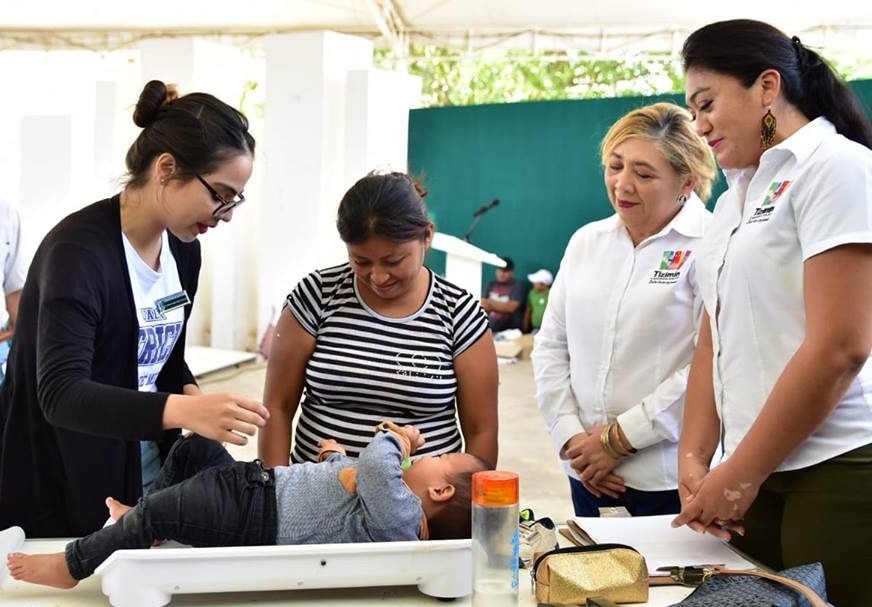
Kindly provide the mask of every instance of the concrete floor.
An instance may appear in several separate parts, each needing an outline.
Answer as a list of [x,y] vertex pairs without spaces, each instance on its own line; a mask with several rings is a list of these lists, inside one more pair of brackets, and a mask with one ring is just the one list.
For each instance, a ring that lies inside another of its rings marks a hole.
[[[573,514],[567,478],[560,469],[556,454],[535,403],[535,392],[531,361],[527,358],[512,364],[500,364],[499,413],[499,468],[516,472],[520,478],[521,507],[532,508],[537,517],[550,516],[556,523],[562,523]],[[244,365],[239,368],[208,375],[200,379],[201,388],[207,392],[232,392],[260,399],[263,394],[266,362],[261,361]],[[228,446],[236,459],[252,459],[256,457],[256,440],[251,438],[245,447]]]

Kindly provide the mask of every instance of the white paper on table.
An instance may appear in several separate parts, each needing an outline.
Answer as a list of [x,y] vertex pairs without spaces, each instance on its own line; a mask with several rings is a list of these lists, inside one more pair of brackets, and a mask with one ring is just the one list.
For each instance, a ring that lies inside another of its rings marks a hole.
[[730,547],[727,543],[711,535],[696,533],[686,526],[672,528],[670,524],[676,515],[604,518],[590,517],[575,517],[575,522],[590,535],[592,539],[598,543],[617,543],[627,545],[635,549],[645,557],[650,575],[665,575],[656,568],[667,566],[692,566],[716,564],[723,565],[729,568],[742,569],[756,568],[756,564],[744,558]]

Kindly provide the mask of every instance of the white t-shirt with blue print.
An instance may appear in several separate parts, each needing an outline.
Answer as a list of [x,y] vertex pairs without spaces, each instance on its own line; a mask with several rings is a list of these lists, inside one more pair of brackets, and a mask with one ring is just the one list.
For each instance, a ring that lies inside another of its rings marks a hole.
[[[122,234],[125,253],[139,326],[138,359],[138,391],[156,391],[157,378],[176,344],[183,329],[184,319],[184,306],[160,313],[155,302],[169,295],[180,293],[182,289],[175,260],[168,245],[168,238],[163,236],[159,267],[156,272],[142,259],[124,234]],[[160,468],[158,445],[152,441],[141,441],[141,459],[143,494],[147,493]]]

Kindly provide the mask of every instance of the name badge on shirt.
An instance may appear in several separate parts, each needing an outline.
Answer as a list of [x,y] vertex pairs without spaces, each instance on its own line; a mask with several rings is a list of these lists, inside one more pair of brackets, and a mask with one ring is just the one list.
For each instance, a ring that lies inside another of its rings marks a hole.
[[186,291],[182,290],[183,291],[168,295],[155,301],[155,307],[158,312],[162,314],[185,306],[191,303],[191,301]]

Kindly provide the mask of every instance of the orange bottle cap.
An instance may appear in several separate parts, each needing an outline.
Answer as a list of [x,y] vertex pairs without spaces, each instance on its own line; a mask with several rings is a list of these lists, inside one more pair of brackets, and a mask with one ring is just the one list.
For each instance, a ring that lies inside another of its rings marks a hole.
[[473,503],[484,506],[509,506],[519,502],[519,479],[517,473],[501,471],[483,471],[474,473],[472,477],[472,499]]

